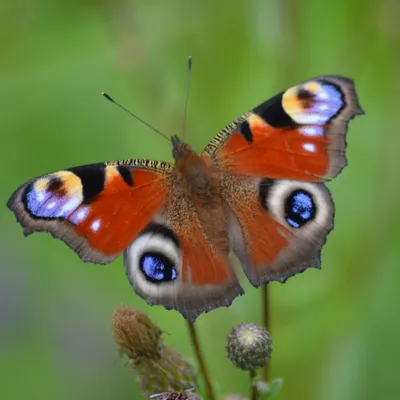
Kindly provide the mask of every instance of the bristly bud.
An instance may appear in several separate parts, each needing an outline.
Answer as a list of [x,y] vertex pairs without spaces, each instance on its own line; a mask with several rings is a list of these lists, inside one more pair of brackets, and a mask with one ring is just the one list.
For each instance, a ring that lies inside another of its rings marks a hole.
[[112,318],[112,323],[114,334],[114,338],[119,347],[120,353],[125,355],[129,358],[130,362],[133,367],[139,364],[143,361],[147,361],[151,360],[157,362],[161,356],[161,350],[163,346],[161,338],[162,333],[161,329],[152,322],[148,316],[140,311],[131,309],[122,305],[117,309]]
[[184,358],[178,351],[170,347],[165,346],[162,340],[162,332],[160,328],[152,322],[147,315],[139,311],[122,306],[115,311],[112,320],[115,341],[118,345],[121,354],[126,355],[129,359],[129,364],[137,371],[138,379],[143,391],[147,395],[164,392],[170,389],[178,391],[187,390],[196,386],[196,373],[193,367]]
[[188,362],[185,359],[180,352],[171,347],[163,347],[161,351],[161,358],[156,362],[143,362],[138,365],[136,369],[138,373],[139,382],[145,394],[149,395],[155,393],[163,392],[169,388],[173,390],[187,390],[196,386],[196,373],[192,365]]
[[228,336],[226,349],[228,354],[228,358],[232,361],[235,366],[243,370],[250,371],[254,371],[268,363],[270,357],[272,352],[272,340],[266,329],[259,325],[250,323],[242,323],[234,328]]

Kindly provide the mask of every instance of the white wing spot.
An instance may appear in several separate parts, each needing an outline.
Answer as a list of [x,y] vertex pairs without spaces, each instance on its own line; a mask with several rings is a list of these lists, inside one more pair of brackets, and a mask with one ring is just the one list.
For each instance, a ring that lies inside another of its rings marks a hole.
[[80,221],[81,221],[86,217],[87,213],[87,209],[83,209],[79,211],[78,211],[77,215],[77,219]]
[[71,222],[75,223],[73,224],[78,224],[82,221],[88,216],[89,210],[87,207],[83,207],[85,208],[81,208],[74,212],[72,214],[69,218],[70,218]]
[[59,216],[65,216],[65,214],[67,214],[71,212],[78,207],[80,203],[80,199],[75,196],[74,196],[64,203],[64,204],[61,208],[61,215]]
[[319,90],[317,94],[320,99],[327,100],[329,99],[329,93],[328,93],[324,90]]
[[303,148],[307,151],[311,152],[315,152],[316,150],[316,146],[313,144],[309,143],[305,143],[304,145],[303,143]]
[[42,191],[36,191],[36,197],[38,202],[43,202],[45,198],[45,193]]
[[94,221],[93,221],[91,225],[91,229],[95,232],[99,229],[101,225],[101,221],[98,219]]
[[49,203],[46,208],[48,209],[52,209],[56,206],[56,202],[54,201],[53,201]]
[[300,127],[300,132],[306,136],[323,136],[323,128],[320,126],[306,126],[301,128]]

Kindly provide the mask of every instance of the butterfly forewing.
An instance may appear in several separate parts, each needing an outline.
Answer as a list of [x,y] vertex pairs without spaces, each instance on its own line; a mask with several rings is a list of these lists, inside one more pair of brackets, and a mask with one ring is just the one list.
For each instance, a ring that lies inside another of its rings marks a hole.
[[8,202],[8,207],[12,210],[23,227],[25,235],[38,231],[47,231],[57,238],[61,239],[85,261],[100,263],[108,263],[121,254],[165,202],[169,192],[172,167],[166,163],[141,160],[126,160],[128,161],[102,163],[73,168],[56,172],[31,180],[18,188]]
[[316,182],[327,180],[336,176],[346,164],[345,150],[346,144],[345,137],[349,120],[362,112],[357,99],[353,82],[347,78],[326,76],[317,78],[304,82],[285,91],[256,107],[222,130],[209,144],[203,153],[212,158],[222,167],[228,170],[233,174],[266,177],[274,179],[291,179]]

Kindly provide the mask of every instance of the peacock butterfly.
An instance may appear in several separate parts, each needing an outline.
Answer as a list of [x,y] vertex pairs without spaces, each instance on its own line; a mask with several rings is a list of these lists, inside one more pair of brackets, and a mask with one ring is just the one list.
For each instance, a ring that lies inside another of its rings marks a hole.
[[230,305],[234,298],[243,293],[228,256],[231,250],[236,254],[250,282],[257,287],[272,281],[281,281],[312,266],[319,268],[321,248],[333,226],[334,205],[325,183],[339,174],[346,164],[345,150],[347,125],[352,118],[362,113],[352,81],[341,76],[323,76],[306,81],[288,89],[241,116],[219,132],[199,155],[176,136],[171,137],[175,164],[139,159],[107,162],[66,169],[29,180],[15,191],[8,203],[27,236],[36,231],[45,231],[62,240],[86,262],[108,264],[123,252],[126,274],[134,290],[150,304],[160,304],[169,309],[176,309],[191,323],[202,313],[218,307]]

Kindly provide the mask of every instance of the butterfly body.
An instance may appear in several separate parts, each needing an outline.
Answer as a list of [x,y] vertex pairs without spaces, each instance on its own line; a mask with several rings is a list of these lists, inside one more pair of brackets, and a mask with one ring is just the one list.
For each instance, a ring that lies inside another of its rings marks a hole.
[[192,322],[202,312],[230,304],[243,291],[234,272],[230,253],[235,253],[252,285],[259,286],[274,280],[284,282],[287,278],[312,266],[319,268],[321,249],[333,225],[334,207],[330,194],[324,183],[335,177],[345,165],[345,137],[348,121],[361,112],[352,81],[342,77],[321,77],[307,81],[288,89],[244,114],[218,133],[200,154],[174,136],[172,140],[174,163],[143,160],[124,160],[71,168],[33,179],[16,190],[8,204],[23,227],[26,235],[36,231],[47,231],[67,244],[85,261],[107,264],[123,253],[127,277],[134,290],[150,304],[160,304],[179,311]]
[[200,155],[191,149],[188,145],[178,144],[178,146],[183,146],[183,150],[178,151],[176,146],[172,151],[176,158],[176,162],[174,167],[175,183],[175,189],[178,195],[180,190],[192,198],[193,202],[198,202],[205,206],[209,203],[213,203],[216,197],[220,197],[220,173],[210,161],[205,157]]

